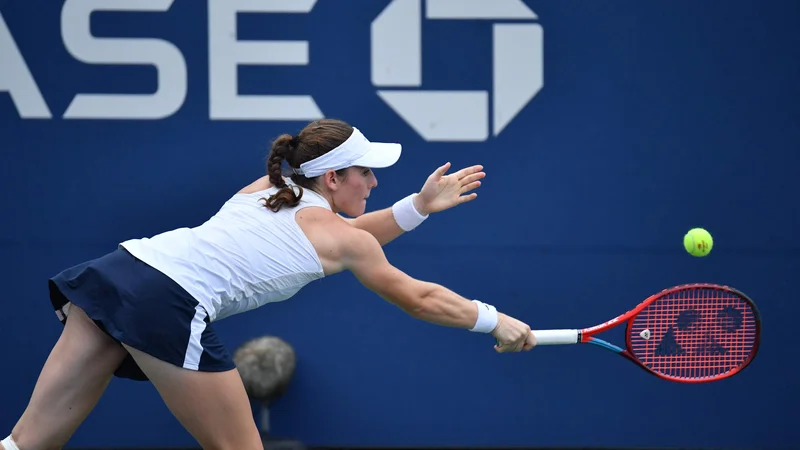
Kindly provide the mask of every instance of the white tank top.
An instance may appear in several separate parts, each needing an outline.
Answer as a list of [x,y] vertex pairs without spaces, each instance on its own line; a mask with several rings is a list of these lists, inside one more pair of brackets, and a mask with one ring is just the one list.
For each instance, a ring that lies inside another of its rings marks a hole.
[[293,208],[284,207],[276,213],[265,207],[263,200],[278,191],[274,187],[260,192],[233,195],[215,215],[202,225],[192,228],[180,228],[148,238],[128,240],[120,244],[134,256],[168,276],[195,298],[206,310],[212,321],[250,310],[268,303],[286,300],[311,281],[324,277],[322,265],[314,248],[295,220],[295,214],[303,208],[316,206],[331,210],[328,202],[318,194],[305,188],[300,204]]

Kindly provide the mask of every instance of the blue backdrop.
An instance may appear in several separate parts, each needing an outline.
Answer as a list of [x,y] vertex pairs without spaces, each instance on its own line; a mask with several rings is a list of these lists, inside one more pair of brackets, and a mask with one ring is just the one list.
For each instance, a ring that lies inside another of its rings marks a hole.
[[[294,385],[273,409],[274,433],[303,439],[309,445],[424,446],[649,446],[789,448],[796,439],[797,369],[792,333],[800,310],[792,283],[800,268],[797,206],[800,33],[796,25],[800,3],[790,0],[629,1],[474,1],[362,0],[288,1],[158,0],[100,1],[0,0],[0,194],[4,210],[0,231],[4,285],[0,345],[3,356],[0,433],[7,433],[24,409],[40,369],[61,330],[47,298],[46,279],[63,268],[110,251],[121,241],[203,222],[234,192],[262,174],[269,141],[283,132],[295,132],[315,113],[350,121],[372,139],[403,142],[404,155],[395,167],[377,172],[379,183],[367,207],[380,209],[420,187],[429,173],[442,163],[483,164],[488,175],[475,202],[438,215],[385,248],[390,261],[413,276],[443,284],[468,297],[482,299],[538,328],[589,326],[608,319],[662,288],[690,282],[714,282],[736,286],[757,300],[764,318],[762,349],[754,364],[737,377],[708,385],[681,385],[660,380],[595,347],[541,348],[525,354],[497,355],[486,337],[414,321],[360,286],[350,274],[312,284],[292,300],[220,322],[217,329],[232,350],[249,338],[278,334],[295,346],[299,359]],[[70,443],[74,446],[179,446],[193,443],[148,384],[116,380]],[[474,91],[407,107],[401,116],[378,91],[386,88],[412,103],[416,89]],[[682,234],[695,225],[707,228],[716,240],[711,256],[694,259],[682,250]],[[160,89],[161,95],[142,101],[108,98],[73,101],[79,94],[150,94]],[[289,46],[234,47],[234,41],[293,40]],[[90,11],[105,3],[162,11]],[[151,42],[92,40],[96,38],[151,38]],[[310,96],[259,100],[256,95]],[[234,101],[236,93],[259,104]],[[245,61],[278,64],[234,66]]]

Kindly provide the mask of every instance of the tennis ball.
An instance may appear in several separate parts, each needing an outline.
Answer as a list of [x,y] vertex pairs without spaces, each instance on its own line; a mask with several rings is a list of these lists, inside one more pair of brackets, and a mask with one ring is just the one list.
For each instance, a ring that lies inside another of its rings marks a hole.
[[712,250],[713,244],[713,239],[709,232],[702,228],[693,228],[687,232],[687,233],[684,237],[684,246],[687,252],[693,256],[700,257],[706,256]]

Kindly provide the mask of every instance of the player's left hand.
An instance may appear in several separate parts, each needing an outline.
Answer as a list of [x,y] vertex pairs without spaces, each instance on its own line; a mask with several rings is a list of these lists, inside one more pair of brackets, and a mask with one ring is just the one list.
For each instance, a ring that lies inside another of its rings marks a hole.
[[469,193],[481,185],[481,181],[485,176],[482,165],[476,165],[462,169],[449,175],[444,175],[452,164],[448,162],[434,171],[428,178],[418,195],[414,197],[414,205],[419,212],[424,215],[445,210],[477,198],[477,193]]

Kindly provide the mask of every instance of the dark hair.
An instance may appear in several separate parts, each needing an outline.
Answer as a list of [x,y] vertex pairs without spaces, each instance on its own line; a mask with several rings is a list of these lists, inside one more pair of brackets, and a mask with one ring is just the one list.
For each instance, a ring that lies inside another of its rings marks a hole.
[[[332,150],[349,138],[353,131],[353,127],[345,122],[333,119],[324,119],[312,122],[307,125],[295,136],[284,134],[280,136],[274,141],[269,154],[267,164],[267,171],[271,183],[279,188],[278,192],[266,199],[266,207],[277,213],[283,206],[292,207],[297,206],[303,194],[303,188],[313,189],[317,177],[310,178],[293,173],[290,178],[300,188],[298,193],[284,182],[282,168],[282,164],[285,160],[290,168],[299,168],[301,164],[318,157]],[[340,169],[336,174],[343,175],[346,169]]]

